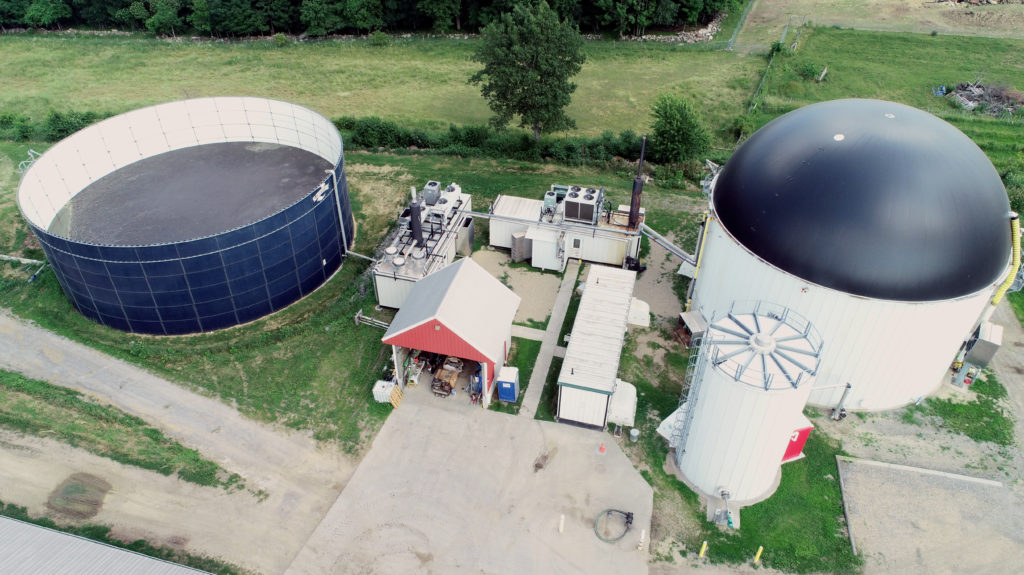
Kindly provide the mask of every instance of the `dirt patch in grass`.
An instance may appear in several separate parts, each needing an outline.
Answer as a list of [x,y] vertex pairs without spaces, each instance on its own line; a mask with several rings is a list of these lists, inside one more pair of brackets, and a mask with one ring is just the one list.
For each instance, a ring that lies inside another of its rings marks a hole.
[[792,23],[787,40],[792,41],[796,32],[795,27],[805,22],[820,26],[834,26],[857,29],[928,34],[934,31],[939,34],[1015,38],[1024,38],[1024,5],[1016,4],[989,6],[951,5],[945,2],[908,2],[904,0],[845,0],[826,2],[811,0],[757,0],[737,38],[737,48],[767,46],[778,40],[787,24]]
[[511,266],[509,253],[487,248],[479,250],[473,254],[472,258],[489,272],[522,298],[519,308],[514,319],[515,323],[537,327],[547,322],[561,283],[561,277],[553,273],[544,273],[539,270],[523,266]]
[[61,483],[50,495],[47,501],[47,506],[50,510],[75,519],[87,519],[96,515],[102,507],[106,494],[111,490],[111,484],[99,477],[86,473],[74,473]]

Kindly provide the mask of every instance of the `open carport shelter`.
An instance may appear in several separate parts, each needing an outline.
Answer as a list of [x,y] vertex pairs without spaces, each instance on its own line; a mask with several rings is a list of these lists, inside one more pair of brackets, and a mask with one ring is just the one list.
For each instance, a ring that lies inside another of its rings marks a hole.
[[405,382],[405,362],[413,350],[441,354],[478,362],[481,367],[481,379],[484,387],[481,405],[486,406],[493,396],[495,375],[498,367],[505,364],[511,344],[511,329],[521,298],[505,286],[470,258],[464,258],[418,281],[390,325],[381,341],[392,346],[397,381]]

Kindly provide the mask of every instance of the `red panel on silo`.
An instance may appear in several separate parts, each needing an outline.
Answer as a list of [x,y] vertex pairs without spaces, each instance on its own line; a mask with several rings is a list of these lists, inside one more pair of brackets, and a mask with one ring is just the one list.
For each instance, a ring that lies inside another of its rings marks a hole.
[[813,427],[808,420],[805,425],[795,430],[792,434],[788,445],[782,460],[783,463],[798,459],[803,456],[802,451]]

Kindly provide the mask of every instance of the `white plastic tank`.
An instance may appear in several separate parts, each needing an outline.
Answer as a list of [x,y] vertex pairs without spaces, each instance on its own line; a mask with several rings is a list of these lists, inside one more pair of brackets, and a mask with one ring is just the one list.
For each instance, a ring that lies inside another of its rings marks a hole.
[[716,498],[727,490],[730,500],[747,504],[762,500],[772,494],[790,436],[796,428],[811,389],[822,352],[822,338],[806,319],[782,307],[762,302],[736,305],[730,312],[711,324],[701,345],[700,355],[688,395],[682,425],[674,432],[672,443],[676,450],[676,462],[685,477],[700,492]]
[[689,309],[698,311],[707,319],[724,315],[734,301],[763,300],[782,305],[809,318],[828,345],[809,402],[819,406],[837,408],[847,384],[852,386],[844,407],[856,410],[883,410],[901,407],[935,391],[947,377],[947,370],[1010,266],[1009,204],[1002,182],[984,153],[965,135],[937,117],[901,104],[871,100],[841,100],[811,105],[782,116],[758,131],[735,152],[712,185],[710,208]]

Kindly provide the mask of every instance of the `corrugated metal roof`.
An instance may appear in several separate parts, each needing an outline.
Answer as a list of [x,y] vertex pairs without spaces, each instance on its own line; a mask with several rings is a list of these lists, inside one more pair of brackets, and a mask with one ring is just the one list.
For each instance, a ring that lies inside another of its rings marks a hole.
[[592,265],[588,277],[558,380],[559,384],[609,394],[614,391],[619,362],[625,336],[636,273],[631,271],[608,267]]
[[206,572],[179,565],[69,534],[0,516],[0,573],[26,575],[106,575],[110,574],[155,575],[200,575]]
[[541,200],[501,195],[496,199],[491,213],[496,216],[502,216],[518,218],[536,221],[539,219],[543,206],[543,201]]
[[464,258],[418,281],[390,325],[381,341],[388,343],[397,336],[426,322],[436,319],[453,332],[493,361],[504,364],[504,346],[506,337],[522,299],[492,276],[482,267],[470,258]]

